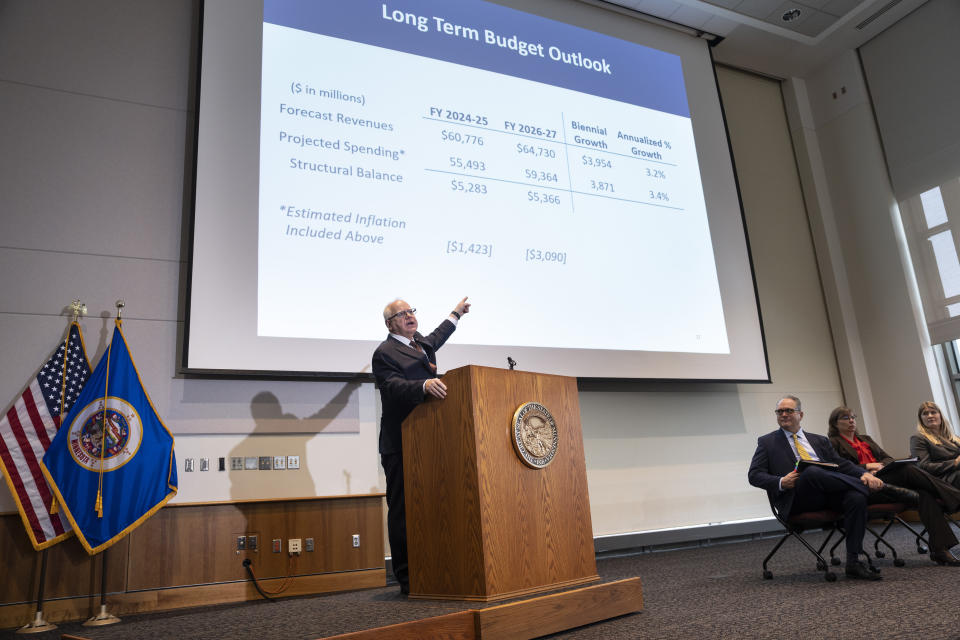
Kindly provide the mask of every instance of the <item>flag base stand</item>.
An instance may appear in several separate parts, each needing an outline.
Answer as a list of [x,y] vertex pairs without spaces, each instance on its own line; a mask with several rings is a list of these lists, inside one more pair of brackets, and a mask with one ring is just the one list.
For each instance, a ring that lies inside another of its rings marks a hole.
[[36,613],[35,619],[30,623],[22,627],[15,632],[18,634],[28,634],[39,633],[53,630],[57,628],[57,626],[48,622],[43,619],[42,611],[38,610]]
[[97,615],[92,617],[83,623],[81,624],[84,626],[102,626],[109,625],[121,622],[121,619],[107,612],[105,604],[101,604],[100,613]]

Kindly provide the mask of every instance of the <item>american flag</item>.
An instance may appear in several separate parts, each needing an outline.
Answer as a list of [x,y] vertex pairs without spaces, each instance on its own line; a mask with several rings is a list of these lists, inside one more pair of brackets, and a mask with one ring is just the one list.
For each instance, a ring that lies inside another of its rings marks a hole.
[[63,341],[0,421],[0,464],[34,548],[39,551],[54,544],[71,534],[70,524],[61,512],[51,514],[52,493],[40,469],[40,462],[60,426],[62,414],[68,414],[90,374],[90,369],[79,326],[74,322],[70,326],[66,345]]

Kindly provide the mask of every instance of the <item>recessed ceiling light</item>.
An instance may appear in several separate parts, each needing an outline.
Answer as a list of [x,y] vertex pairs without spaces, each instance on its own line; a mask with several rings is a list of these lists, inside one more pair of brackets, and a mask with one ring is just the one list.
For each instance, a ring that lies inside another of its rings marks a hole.
[[801,9],[797,8],[793,8],[788,10],[783,13],[781,17],[782,21],[787,22],[791,22],[797,20],[801,15]]

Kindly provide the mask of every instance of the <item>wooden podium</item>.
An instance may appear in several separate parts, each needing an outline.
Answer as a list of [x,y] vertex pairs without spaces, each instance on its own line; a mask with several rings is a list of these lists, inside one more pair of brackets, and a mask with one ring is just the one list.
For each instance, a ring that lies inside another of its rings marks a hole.
[[[599,581],[595,559],[576,379],[567,377],[468,365],[448,372],[443,379],[449,393],[444,401],[430,400],[418,406],[402,424],[407,530],[411,596],[489,602]],[[543,404],[554,418],[560,435],[556,455],[548,465],[539,469],[525,465],[513,448],[512,421],[517,408],[528,401]]]

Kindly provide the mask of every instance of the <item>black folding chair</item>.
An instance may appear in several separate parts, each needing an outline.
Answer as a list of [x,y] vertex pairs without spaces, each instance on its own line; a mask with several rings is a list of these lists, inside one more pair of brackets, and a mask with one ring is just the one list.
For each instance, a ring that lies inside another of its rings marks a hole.
[[[900,522],[915,534],[919,536],[908,524],[901,519],[900,514],[909,508],[906,504],[897,502],[889,503],[879,503],[868,505],[868,521],[881,520],[885,521],[885,526],[879,534],[867,524],[867,531],[874,536],[874,555],[878,558],[884,558],[886,554],[880,547],[881,543],[889,549],[893,557],[893,564],[898,567],[905,566],[905,561],[898,557],[896,549],[884,538],[894,522]],[[846,534],[841,525],[837,525],[841,532],[841,536],[830,549],[830,559],[833,566],[841,565],[841,560],[835,556],[835,549],[844,541]],[[874,569],[869,554],[865,554],[871,569]]]
[[[899,518],[898,519],[910,532],[914,534],[916,542],[917,553],[922,555],[928,553],[929,549],[929,541],[926,535],[928,529],[924,526],[922,530],[918,532],[906,522]],[[944,513],[944,517],[952,526],[960,531],[960,524],[954,519],[955,513],[950,514]],[[938,501],[943,507],[943,502],[939,500]]]
[[[830,569],[822,554],[823,550],[833,537],[834,533],[838,531],[842,514],[829,510],[816,511],[800,513],[789,517],[783,517],[771,502],[770,506],[774,516],[785,529],[784,534],[763,561],[763,579],[773,579],[773,574],[767,567],[768,563],[787,539],[793,537],[800,541],[816,558],[816,570],[824,572],[824,578],[830,582],[836,581],[837,576]],[[817,529],[830,531],[818,550],[805,538],[802,533]]]

